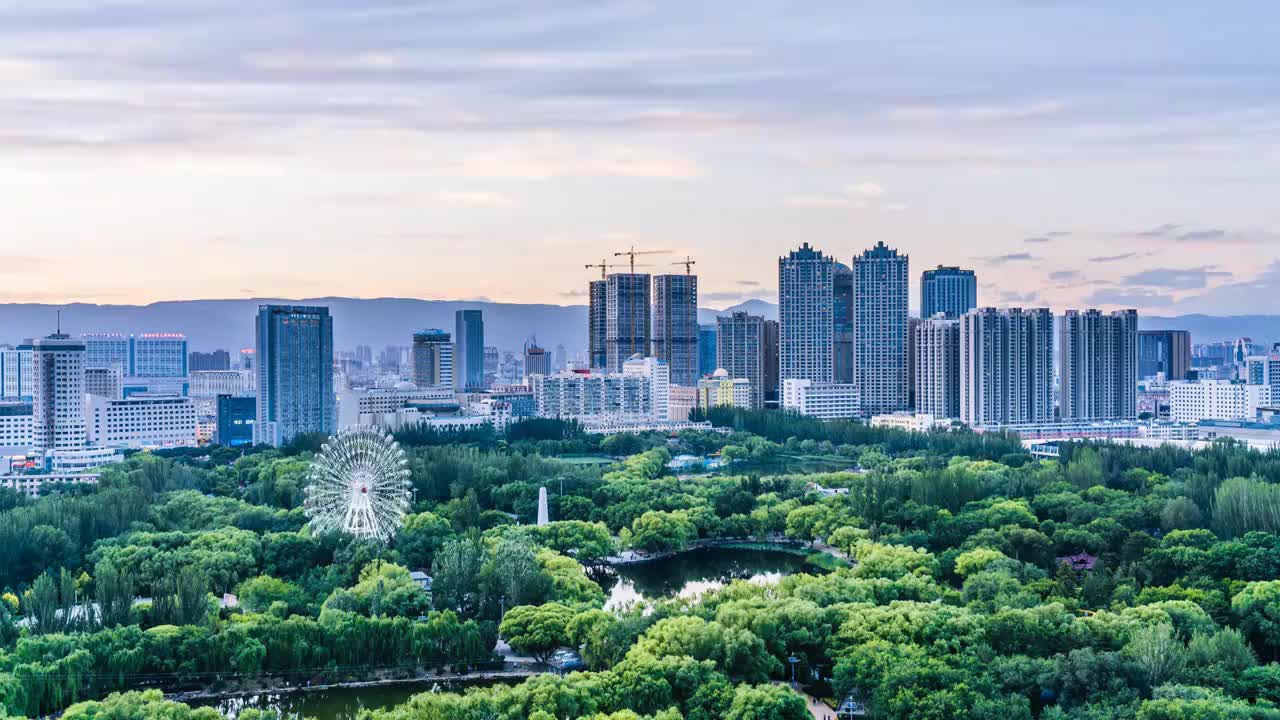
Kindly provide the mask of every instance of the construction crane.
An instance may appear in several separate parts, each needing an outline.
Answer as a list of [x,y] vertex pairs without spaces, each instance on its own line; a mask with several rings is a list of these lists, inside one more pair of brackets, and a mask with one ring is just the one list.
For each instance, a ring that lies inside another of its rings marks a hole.
[[[599,268],[601,271],[601,280],[607,279],[607,269],[626,267],[627,265],[623,263],[607,263],[607,259],[602,259],[600,264],[587,264],[583,267],[587,269]],[[633,273],[635,267],[649,267],[646,265],[636,265],[632,264],[631,266]]]
[[686,256],[685,260],[672,263],[670,265],[681,265],[685,266],[686,270],[686,275],[691,275],[691,269],[692,265],[696,264],[696,261],[692,260],[690,256]]
[[630,261],[631,273],[634,274],[635,262],[635,256],[639,255],[660,254],[669,253],[669,250],[636,251],[632,245],[627,251],[615,252],[614,257],[623,256],[628,256]]

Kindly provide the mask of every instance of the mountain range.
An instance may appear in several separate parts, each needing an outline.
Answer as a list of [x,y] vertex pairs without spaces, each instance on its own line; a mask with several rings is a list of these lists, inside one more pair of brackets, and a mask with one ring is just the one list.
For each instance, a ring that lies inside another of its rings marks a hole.
[[[527,339],[536,336],[538,344],[549,349],[563,344],[572,354],[586,347],[587,306],[382,298],[370,299],[330,297],[293,300],[271,298],[171,301],[140,305],[102,305],[78,303],[60,306],[43,304],[0,304],[0,342],[16,343],[25,338],[43,336],[55,330],[57,310],[62,310],[62,330],[73,335],[92,332],[185,332],[193,350],[236,349],[252,345],[254,319],[258,305],[272,303],[328,306],[334,317],[335,348],[352,349],[358,344],[368,344],[376,350],[387,345],[409,345],[413,330],[435,327],[452,332],[456,309],[481,309],[484,314],[486,343],[505,349],[519,349]],[[1189,329],[1195,343],[1249,337],[1260,343],[1280,339],[1280,315],[1249,315],[1227,316],[1188,315],[1171,317],[1141,316],[1142,329]],[[719,315],[741,310],[771,319],[778,318],[777,305],[768,301],[752,299],[725,309],[699,308],[699,322],[710,323]]]

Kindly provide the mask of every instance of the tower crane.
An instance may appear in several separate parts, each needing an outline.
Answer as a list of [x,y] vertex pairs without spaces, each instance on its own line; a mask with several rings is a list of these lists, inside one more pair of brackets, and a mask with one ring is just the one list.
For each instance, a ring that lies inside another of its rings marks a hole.
[[686,275],[691,275],[691,269],[692,265],[696,264],[696,261],[692,260],[690,256],[686,256],[684,260],[671,263],[671,265],[681,265],[685,266],[686,271]]
[[669,250],[660,250],[636,251],[632,245],[627,251],[615,252],[613,256],[628,256],[632,274],[634,274],[635,262],[635,257],[639,255],[660,254],[669,253]]

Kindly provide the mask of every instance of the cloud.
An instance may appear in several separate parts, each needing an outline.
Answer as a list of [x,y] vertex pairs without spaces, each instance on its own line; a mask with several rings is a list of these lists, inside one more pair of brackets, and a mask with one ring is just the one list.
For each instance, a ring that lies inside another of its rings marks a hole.
[[1280,296],[1280,260],[1273,260],[1269,266],[1255,277],[1249,280],[1219,285],[1201,294],[1183,298],[1173,308],[1176,312],[1234,315],[1252,312],[1266,312],[1265,308],[1273,307],[1276,298]]
[[1135,257],[1136,253],[1131,252],[1116,255],[1104,256],[1097,256],[1088,258],[1089,262],[1103,263],[1119,261]]
[[1078,279],[1080,276],[1080,272],[1076,270],[1062,270],[1049,273],[1049,279],[1057,281],[1068,281]]
[[575,290],[561,291],[557,292],[557,295],[564,298],[578,298],[586,296],[586,290],[576,289]]
[[1169,236],[1181,227],[1181,225],[1172,223],[1166,223],[1159,226],[1146,230],[1137,232],[1136,236],[1147,238],[1159,238]]
[[739,280],[736,284],[747,287],[758,287],[760,284],[760,282],[753,280]]
[[1040,258],[1029,253],[1021,252],[1016,253],[1009,253],[992,257],[982,258],[988,265],[1001,265],[1012,262],[1019,262],[1039,260]]
[[1178,235],[1178,240],[1183,241],[1199,241],[1218,240],[1226,237],[1227,233],[1224,229],[1210,229],[1191,231]]
[[864,181],[846,187],[846,192],[851,195],[867,197],[876,197],[883,196],[886,192],[882,185],[873,181]]
[[1051,231],[1044,234],[1051,238],[1065,237],[1071,235],[1071,231]]
[[469,207],[504,207],[512,204],[511,199],[504,194],[495,192],[471,191],[448,191],[437,193],[437,199],[446,205]]
[[1024,243],[1037,244],[1047,243],[1051,242],[1051,238],[1047,236],[1037,236],[1035,237],[1028,237],[1023,240]]
[[1012,303],[1027,303],[1036,302],[1038,295],[1033,291],[1024,293],[1020,293],[1015,291],[1005,291],[1000,293],[1000,298],[1003,302]]
[[1133,290],[1121,288],[1110,288],[1095,291],[1088,299],[1088,303],[1096,305],[1103,305],[1137,307],[1168,306],[1173,300],[1172,296],[1166,294],[1144,290]]
[[743,296],[743,292],[733,291],[719,291],[700,294],[700,300],[716,302],[721,301],[735,301],[740,300]]
[[1200,289],[1206,287],[1210,279],[1222,277],[1232,277],[1230,272],[1212,270],[1213,266],[1203,266],[1183,269],[1157,268],[1143,271],[1126,276],[1122,280],[1125,284],[1152,287],[1167,288],[1177,290]]
[[784,203],[789,206],[795,207],[814,208],[843,207],[849,205],[849,198],[837,195],[793,195],[785,198]]

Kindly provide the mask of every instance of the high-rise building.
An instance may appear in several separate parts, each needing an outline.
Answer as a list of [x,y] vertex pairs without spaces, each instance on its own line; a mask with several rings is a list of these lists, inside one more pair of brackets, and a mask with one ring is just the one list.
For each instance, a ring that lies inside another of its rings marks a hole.
[[779,377],[783,382],[787,379],[806,379],[821,383],[833,381],[834,333],[833,297],[834,289],[834,261],[806,244],[779,259]]
[[697,276],[690,274],[654,275],[653,282],[652,356],[667,363],[672,384],[694,388],[698,377],[698,357]]
[[230,355],[226,350],[219,349],[208,353],[196,351],[189,352],[188,367],[190,371],[214,371],[229,370],[231,366]]
[[33,349],[31,340],[17,347],[6,345],[0,346],[0,397],[7,399],[31,399],[33,383],[32,364]]
[[486,387],[490,387],[496,384],[500,359],[500,352],[498,348],[493,346],[486,346],[484,349],[483,363],[484,367],[484,381]]
[[649,352],[651,337],[650,291],[650,275],[645,273],[616,273],[608,276],[606,297],[607,331],[606,341],[608,369],[613,372],[620,372],[625,361],[637,354],[644,356]]
[[588,364],[591,369],[603,369],[608,367],[608,280],[597,280],[589,283],[588,330]]
[[560,372],[566,370],[568,365],[568,352],[563,344],[557,344],[552,354],[551,363],[553,372]]
[[912,339],[914,353],[915,411],[919,414],[927,414],[939,419],[946,418],[958,418],[960,414],[960,333],[958,320],[947,319],[945,315],[939,314],[933,318],[917,321],[914,325]]
[[765,345],[764,341],[765,321],[763,317],[750,315],[744,311],[736,311],[730,315],[718,317],[716,338],[717,368],[725,370],[729,379],[746,379],[749,389],[749,406],[756,409],[764,407]]
[[525,344],[523,357],[524,363],[524,376],[526,380],[533,375],[550,375],[552,371],[551,366],[551,354],[536,344],[536,339]]
[[958,318],[977,306],[976,299],[976,277],[974,271],[952,266],[950,267],[940,265],[935,269],[923,271],[921,283],[921,318],[930,318],[940,313],[949,318]]
[[700,377],[705,377],[713,373],[718,368],[717,361],[717,325],[700,325],[698,332],[698,350],[699,362],[698,373]]
[[960,318],[960,419],[967,424],[980,426],[1051,422],[1054,418],[1053,393],[1054,364],[1053,355],[1053,315],[1049,309],[978,308]]
[[481,310],[457,310],[455,314],[454,388],[468,392],[481,390],[484,386],[484,324]]
[[833,269],[833,307],[834,333],[833,376],[836,383],[854,383],[853,343],[854,326],[853,319],[853,274],[849,267],[841,263],[835,263]]
[[765,320],[762,329],[762,344],[764,357],[763,374],[763,399],[765,408],[778,408],[781,404],[780,355],[780,322],[775,320]]
[[178,333],[147,333],[136,336],[115,334],[86,334],[81,337],[86,348],[85,368],[105,368],[118,365],[123,376],[139,378],[180,378],[188,375],[188,342],[185,335]]
[[1138,373],[1140,379],[1152,378],[1162,373],[1166,381],[1176,381],[1186,379],[1191,367],[1191,339],[1189,330],[1153,330],[1138,332]]
[[333,323],[327,307],[261,305],[256,318],[254,354],[257,378],[257,409],[255,426],[255,442],[277,446],[287,443],[301,433],[316,432],[331,434],[336,431],[336,403],[333,380]]
[[32,448],[37,457],[52,452],[83,449],[88,441],[84,407],[84,379],[86,348],[83,339],[73,339],[67,334],[58,332],[44,338],[36,339],[33,344],[32,367],[33,376],[32,411]]
[[907,333],[909,280],[908,273],[908,256],[886,246],[882,241],[853,260],[853,338],[854,382],[858,387],[862,412],[869,414],[891,413],[906,410],[908,406]]
[[1091,309],[1086,311],[1068,310],[1059,321],[1060,417],[1064,420],[1101,420],[1132,419],[1137,417],[1138,345],[1137,310],[1123,310],[1107,314]]
[[452,388],[454,384],[454,346],[449,333],[439,329],[425,329],[414,333],[412,350],[413,366],[413,382],[420,388],[447,387]]

